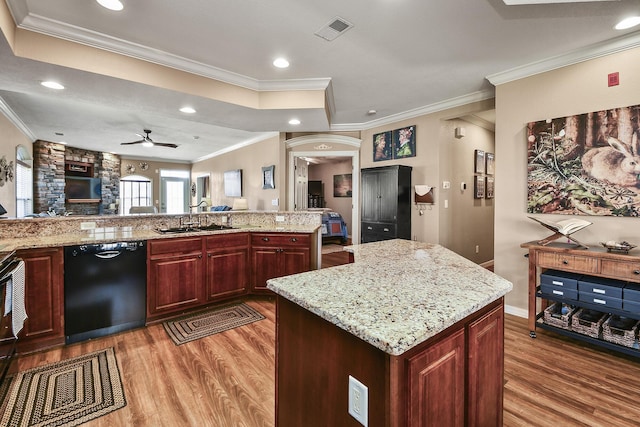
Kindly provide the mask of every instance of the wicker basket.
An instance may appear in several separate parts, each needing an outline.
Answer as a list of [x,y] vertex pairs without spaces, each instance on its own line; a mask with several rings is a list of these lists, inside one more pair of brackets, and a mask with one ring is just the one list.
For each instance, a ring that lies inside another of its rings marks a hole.
[[[600,338],[602,326],[607,317],[606,313],[595,312],[594,310],[588,310],[581,307],[572,317],[571,326],[571,330],[581,334],[596,338]],[[594,314],[596,313],[600,313],[595,320],[586,317],[587,314]]]
[[563,303],[557,302],[552,305],[548,307],[544,310],[543,319],[545,324],[564,329],[570,329],[572,315],[576,312],[577,308],[570,307],[569,312],[565,314],[561,314],[562,304]]
[[[611,316],[602,324],[602,338],[607,341],[627,347],[633,347],[636,342],[636,338],[640,321],[634,319],[626,318],[621,319],[619,316]],[[616,326],[611,326],[612,322]]]

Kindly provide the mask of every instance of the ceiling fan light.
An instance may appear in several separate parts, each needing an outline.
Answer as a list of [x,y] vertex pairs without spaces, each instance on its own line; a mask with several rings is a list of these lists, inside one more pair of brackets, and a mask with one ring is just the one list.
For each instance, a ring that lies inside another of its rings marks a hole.
[[110,10],[117,11],[123,10],[123,3],[119,0],[96,0],[100,5]]
[[64,89],[64,86],[57,82],[53,81],[45,81],[41,82],[42,87],[43,86],[51,89],[60,90]]
[[622,30],[631,28],[640,24],[640,16],[634,16],[623,19],[614,27],[617,30]]
[[289,122],[287,122],[291,125],[299,125],[301,123],[299,119],[294,118],[294,119],[289,120]]
[[146,140],[143,143],[142,141],[142,146],[147,147],[153,147],[154,145],[154,143],[150,141]]

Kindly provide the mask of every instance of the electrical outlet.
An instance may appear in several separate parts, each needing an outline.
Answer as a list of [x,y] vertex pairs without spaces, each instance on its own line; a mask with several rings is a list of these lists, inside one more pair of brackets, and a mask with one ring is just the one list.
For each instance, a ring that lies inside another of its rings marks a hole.
[[277,222],[284,222],[285,220],[285,216],[283,215],[276,215],[275,220]]
[[443,181],[442,184],[442,188],[445,189],[449,189],[451,184],[450,185],[450,181]]
[[476,245],[475,248],[475,253],[478,254],[479,252],[479,245]]
[[272,199],[272,206],[278,206],[279,204],[279,200],[277,197],[276,199]]
[[350,415],[364,426],[368,427],[368,388],[355,378],[350,375],[349,376],[348,410]]

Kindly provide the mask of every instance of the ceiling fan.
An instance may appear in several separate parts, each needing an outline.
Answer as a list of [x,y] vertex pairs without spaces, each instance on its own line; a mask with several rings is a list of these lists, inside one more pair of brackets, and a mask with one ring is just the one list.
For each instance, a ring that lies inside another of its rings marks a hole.
[[160,146],[163,147],[176,148],[179,146],[172,143],[166,143],[156,142],[151,139],[149,135],[151,132],[151,130],[146,129],[142,131],[144,131],[145,135],[135,134],[142,138],[141,140],[130,142],[125,142],[120,145],[128,145],[141,144],[146,147]]

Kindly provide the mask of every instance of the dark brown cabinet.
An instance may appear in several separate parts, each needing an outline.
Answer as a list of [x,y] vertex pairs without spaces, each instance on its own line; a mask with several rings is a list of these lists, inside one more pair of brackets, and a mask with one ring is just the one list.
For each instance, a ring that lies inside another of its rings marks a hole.
[[399,238],[411,240],[411,205],[413,191],[411,187],[411,167],[400,165],[362,169],[361,176],[362,201],[361,210],[361,243]]
[[149,242],[148,249],[147,296],[147,320],[152,320],[168,313],[172,313],[203,304],[205,300],[204,295],[204,279],[203,246],[201,237],[154,240]]
[[[359,425],[348,413],[347,403],[348,395],[347,379],[351,374],[368,387],[369,426],[426,427],[434,426],[497,427],[502,425],[504,363],[504,332],[503,299],[497,300],[416,347],[398,356],[389,355],[294,303],[277,295],[276,346],[276,425],[335,426]],[[308,389],[324,397],[319,400],[308,399]]]
[[25,307],[28,317],[23,329],[19,334],[18,347],[18,352],[27,352],[61,344],[65,342],[63,317],[64,313],[63,252],[62,248],[47,248],[43,249],[33,249],[17,251],[17,256],[25,261]]
[[253,233],[251,240],[251,257],[252,277],[251,284],[253,292],[269,292],[266,286],[266,281],[272,278],[309,271],[311,269],[310,256],[311,235],[307,234],[288,233]]
[[209,236],[205,238],[206,261],[206,298],[207,302],[215,301],[245,294],[248,290],[249,266],[249,249],[250,245],[249,234],[245,233],[240,234],[220,235]]

